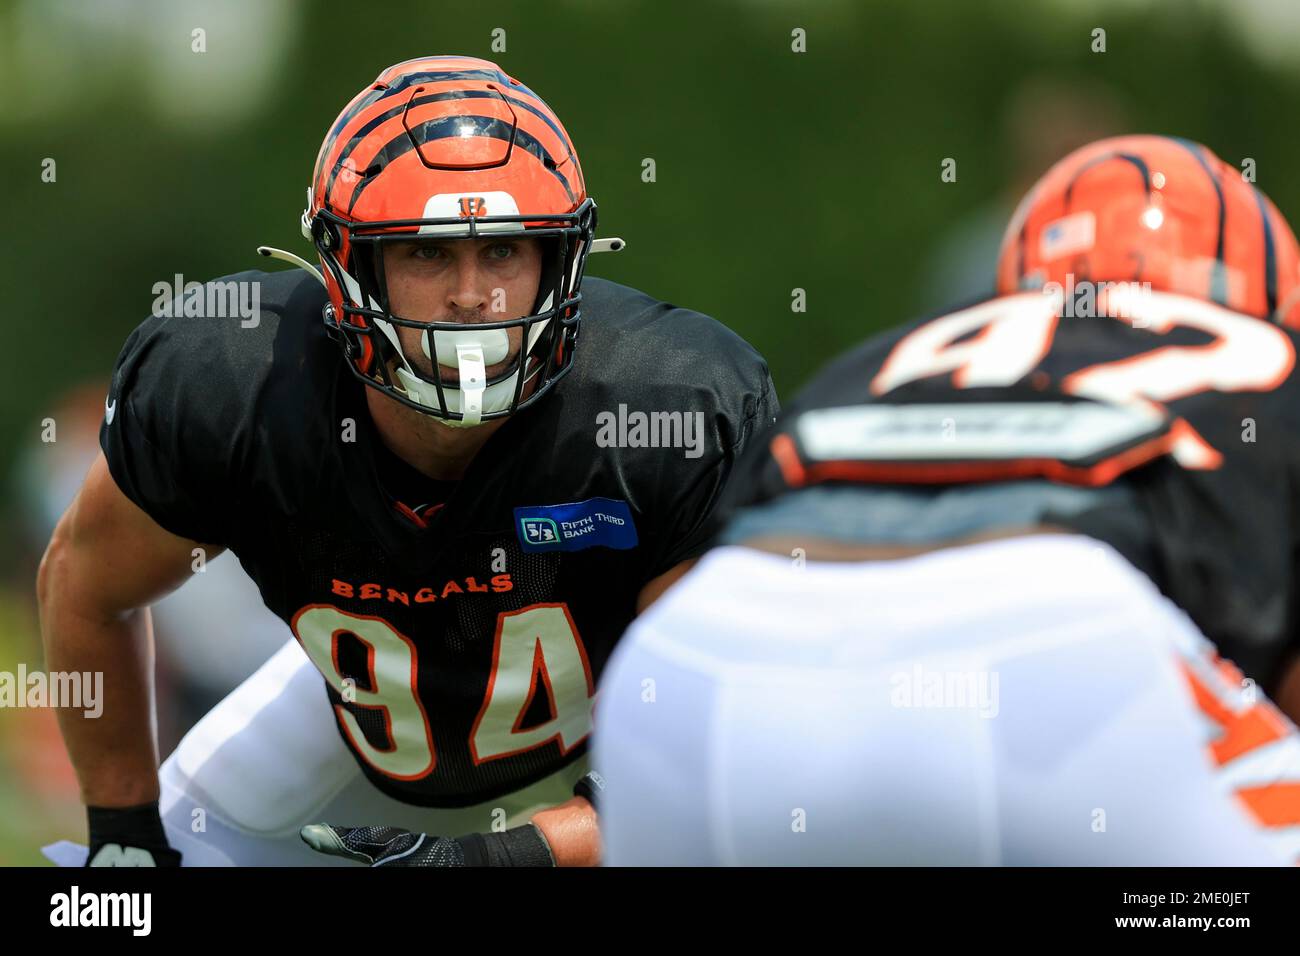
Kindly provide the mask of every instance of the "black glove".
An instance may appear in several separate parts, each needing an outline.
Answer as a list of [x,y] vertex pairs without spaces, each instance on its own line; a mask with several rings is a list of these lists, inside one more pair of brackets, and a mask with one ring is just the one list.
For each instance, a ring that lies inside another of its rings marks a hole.
[[606,783],[603,777],[595,771],[589,771],[575,783],[573,791],[574,795],[586,799],[595,811],[599,814],[599,803],[603,800],[606,789]]
[[441,837],[389,827],[346,827],[318,824],[303,826],[299,835],[312,849],[327,855],[342,857],[372,866],[380,865],[430,867],[486,866],[545,867],[557,865],[542,832],[533,824],[529,823],[503,832],[476,833],[454,838]]
[[145,804],[123,808],[87,807],[89,843],[86,867],[176,867],[181,865],[181,853],[168,845],[157,801]]

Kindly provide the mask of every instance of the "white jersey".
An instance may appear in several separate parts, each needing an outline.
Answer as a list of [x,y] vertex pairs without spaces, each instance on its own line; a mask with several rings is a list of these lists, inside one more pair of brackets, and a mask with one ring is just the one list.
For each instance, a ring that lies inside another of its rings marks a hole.
[[817,563],[736,547],[717,548],[634,624],[615,651],[598,697],[593,762],[609,784],[600,811],[607,864],[1253,865],[1300,859],[1300,828],[1270,822],[1268,807],[1300,782],[1300,740],[1294,727],[1216,656],[1184,614],[1111,548],[1083,536],[1040,534],[947,549],[897,561]]

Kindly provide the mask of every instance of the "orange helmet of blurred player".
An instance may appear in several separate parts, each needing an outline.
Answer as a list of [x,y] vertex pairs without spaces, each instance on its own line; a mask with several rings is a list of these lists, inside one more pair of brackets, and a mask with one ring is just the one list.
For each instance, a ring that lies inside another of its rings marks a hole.
[[1300,248],[1291,227],[1265,195],[1203,145],[1181,139],[1151,135],[1133,135],[1102,140],[1080,148],[1054,165],[1023,198],[1004,236],[997,269],[997,292],[1002,295],[1055,283],[1065,286],[1084,282],[1146,282],[1152,290],[1194,296],[1246,314],[1300,329]]

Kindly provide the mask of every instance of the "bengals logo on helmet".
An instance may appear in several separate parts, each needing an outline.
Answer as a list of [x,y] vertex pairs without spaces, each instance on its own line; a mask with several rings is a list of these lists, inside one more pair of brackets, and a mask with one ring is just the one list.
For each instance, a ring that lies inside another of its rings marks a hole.
[[1300,247],[1290,226],[1267,197],[1205,146],[1186,140],[1156,135],[1133,135],[1102,140],[1080,148],[1055,164],[1023,198],[1004,236],[997,271],[997,291],[1001,296],[1055,282],[1066,288],[1074,280],[1147,283],[1151,289],[1197,297],[1236,311],[1300,329]]
[[460,214],[461,218],[481,217],[487,214],[486,202],[485,197],[464,197],[460,198],[459,203]]

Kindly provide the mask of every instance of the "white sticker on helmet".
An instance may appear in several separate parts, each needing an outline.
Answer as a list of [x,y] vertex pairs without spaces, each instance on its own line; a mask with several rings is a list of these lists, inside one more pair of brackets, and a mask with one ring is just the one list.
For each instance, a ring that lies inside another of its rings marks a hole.
[[[520,214],[516,201],[507,191],[487,191],[440,194],[432,195],[425,204],[422,219],[459,220],[438,225],[424,225],[419,230],[419,235],[438,235],[463,236],[468,233],[470,219],[477,217],[516,216]],[[488,222],[475,224],[476,232],[490,234],[524,232],[523,224],[516,222]]]
[[1095,241],[1095,216],[1092,211],[1087,210],[1057,219],[1047,224],[1040,236],[1039,257],[1046,262],[1087,251],[1093,248]]

